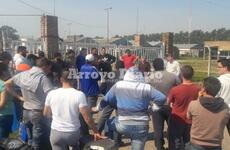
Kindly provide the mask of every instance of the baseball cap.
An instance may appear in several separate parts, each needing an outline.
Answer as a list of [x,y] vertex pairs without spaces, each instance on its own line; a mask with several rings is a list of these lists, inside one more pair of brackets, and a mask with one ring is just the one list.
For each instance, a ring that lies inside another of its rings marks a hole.
[[94,56],[92,54],[88,54],[88,56],[87,54],[85,58],[86,60],[87,61],[91,62],[94,61]]

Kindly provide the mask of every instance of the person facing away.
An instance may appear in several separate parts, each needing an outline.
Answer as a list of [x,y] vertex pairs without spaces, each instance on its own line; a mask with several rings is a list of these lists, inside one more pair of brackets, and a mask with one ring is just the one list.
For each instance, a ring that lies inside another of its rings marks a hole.
[[76,57],[75,67],[79,70],[78,71],[79,73],[81,68],[85,63],[85,58],[87,54],[87,49],[86,48],[82,48],[79,55]]
[[[94,58],[95,57],[91,54],[88,54],[86,57],[86,63],[81,67],[80,74],[80,89],[86,96],[87,102],[90,109],[91,111],[91,108],[96,106],[98,95],[100,92],[98,82],[101,78],[95,66],[93,66]],[[80,116],[82,134],[84,135],[88,135],[89,133],[87,125],[82,116]]]
[[221,83],[220,82],[217,78],[213,77],[208,77],[203,80],[203,84],[200,92],[199,93],[199,97],[197,101],[192,101],[189,105],[187,114],[187,118],[192,120],[192,123],[190,135],[190,142],[191,143],[186,146],[186,150],[221,150],[224,129],[229,119],[229,108],[228,106],[221,97],[216,97],[221,87]]
[[105,96],[104,99],[105,102],[116,106],[118,114],[117,121],[115,121],[115,130],[119,133],[128,136],[131,140],[132,149],[139,150],[144,150],[145,143],[148,137],[149,119],[148,112],[148,108],[150,101],[154,102],[158,105],[163,105],[165,101],[165,95],[160,92],[150,85],[144,82],[144,78],[142,74],[138,69],[138,68],[134,66],[128,69],[122,81],[118,81],[108,92]]
[[[180,83],[177,78],[175,74],[168,72],[164,69],[164,63],[163,59],[159,58],[155,58],[153,62],[153,67],[155,71],[150,73],[150,75],[148,76],[146,76],[146,82],[167,96],[171,88],[179,84]],[[154,131],[154,138],[155,146],[157,150],[163,150],[165,149],[164,146],[164,121],[168,122],[169,117],[171,113],[171,109],[169,105],[166,103],[161,107],[160,106],[159,110],[153,111],[151,112]]]
[[32,67],[30,70],[19,73],[10,79],[5,82],[5,85],[9,92],[10,91],[14,91],[13,86],[14,85],[16,85],[21,88],[22,95],[24,100],[23,107],[23,119],[25,122],[26,126],[28,129],[28,133],[29,143],[27,144],[32,145],[33,149],[41,149],[43,145],[44,146],[43,142],[47,142],[44,137],[49,137],[45,134],[47,134],[46,130],[48,130],[47,123],[44,119],[42,112],[44,107],[45,101],[46,96],[49,91],[53,89],[53,87],[46,75],[50,72],[51,62],[47,59],[45,58],[37,59],[36,66]]
[[92,129],[94,134],[95,139],[103,138],[98,132],[96,128],[95,124],[92,118],[89,114],[89,108],[84,93],[73,88],[74,79],[69,79],[69,71],[63,71],[61,77],[62,87],[55,90],[49,92],[46,98],[45,106],[43,114],[48,117],[52,117],[51,129],[50,140],[52,147],[52,149],[57,150],[65,150],[69,145],[73,149],[78,149],[78,143],[80,136],[80,127],[79,114],[81,113],[84,119],[87,123]]
[[194,73],[193,68],[189,65],[184,65],[181,69],[181,74],[182,82],[180,85],[173,87],[170,91],[168,95],[168,103],[172,108],[171,117],[170,115],[169,124],[169,149],[172,150],[177,150],[184,149],[185,143],[189,142],[190,134],[191,121],[187,119],[186,115],[187,113],[189,103],[193,100],[196,100],[198,96],[199,88],[200,90],[199,86],[194,83],[193,84],[192,78]]
[[129,69],[130,67],[134,66],[136,61],[137,61],[138,57],[137,57],[133,54],[131,52],[128,48],[125,52],[125,56],[124,54],[120,59],[122,61],[123,61],[125,69]]
[[[230,91],[229,93],[230,89],[230,59],[222,59],[217,61],[217,66],[218,72],[220,76],[218,78],[221,84],[221,88],[218,94],[219,97],[223,98],[225,102],[226,102],[229,107],[230,107]],[[227,127],[229,135],[230,135],[230,120],[227,125]]]
[[180,74],[180,64],[175,60],[174,59],[172,55],[173,54],[170,54],[166,55],[167,62],[166,67],[166,71],[173,73],[177,76],[181,75]]

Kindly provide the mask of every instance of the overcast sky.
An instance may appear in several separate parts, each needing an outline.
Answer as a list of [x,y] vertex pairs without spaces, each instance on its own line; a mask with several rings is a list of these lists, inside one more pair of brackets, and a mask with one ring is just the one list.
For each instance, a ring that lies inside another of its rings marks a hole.
[[[110,36],[119,35],[135,34],[138,30],[139,33],[150,33],[167,32],[189,31],[189,20],[191,20],[191,30],[200,29],[207,31],[217,28],[224,27],[230,29],[230,1],[228,0],[55,0],[55,15],[59,16],[59,35],[64,38],[71,30],[71,34],[83,34],[86,36],[102,36],[106,37],[107,25],[106,11],[105,8],[113,7],[110,11]],[[0,11],[0,15],[7,14],[24,14],[28,15],[33,14],[40,15],[44,13],[50,15],[54,15],[54,0],[1,0]],[[21,36],[27,36],[40,37],[40,17],[12,17],[0,16],[0,25],[8,25],[13,27],[18,31]]]

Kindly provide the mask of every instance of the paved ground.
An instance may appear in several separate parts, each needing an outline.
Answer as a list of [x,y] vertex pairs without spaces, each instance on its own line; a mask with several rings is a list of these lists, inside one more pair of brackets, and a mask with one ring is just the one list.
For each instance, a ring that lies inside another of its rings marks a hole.
[[[149,137],[147,143],[146,141],[145,150],[155,150],[154,141],[154,133],[151,121],[150,122]],[[222,143],[223,147],[223,150],[230,150],[230,136],[228,134],[227,129],[225,129],[224,136],[223,145]],[[118,149],[120,150],[131,150],[130,141],[129,139],[123,139],[123,142],[126,144]],[[165,143],[166,141],[165,147],[168,147],[168,143],[166,137],[165,139]],[[97,120],[99,114],[97,115],[96,115],[93,117]],[[166,126],[167,128],[167,125]]]

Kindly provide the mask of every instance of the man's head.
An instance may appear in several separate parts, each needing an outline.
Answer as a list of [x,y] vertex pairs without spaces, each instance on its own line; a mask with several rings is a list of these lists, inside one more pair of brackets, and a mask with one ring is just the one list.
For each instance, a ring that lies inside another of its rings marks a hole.
[[69,78],[70,71],[66,70],[64,70],[61,75],[61,76],[60,80],[62,84],[68,84],[72,86],[75,81],[73,78]]
[[192,66],[188,65],[184,65],[181,69],[181,75],[182,79],[188,80],[192,80],[193,74],[194,74],[194,70],[193,70]]
[[82,48],[80,52],[81,55],[86,56],[87,54],[87,49],[86,48]]
[[94,60],[94,58],[93,54],[90,54],[86,55],[85,59],[87,63],[92,63]]
[[146,62],[146,57],[145,56],[141,56],[141,61],[142,63]]
[[98,54],[98,52],[97,48],[92,48],[91,50],[91,54],[96,55]]
[[36,60],[36,66],[40,68],[47,74],[49,74],[51,70],[52,65],[50,64],[52,64],[51,61],[50,62],[47,58],[43,57],[44,58],[40,58]]
[[131,51],[128,49],[124,52],[129,56],[131,55]]
[[27,48],[24,46],[19,46],[17,50],[17,54],[18,53],[24,57],[26,57],[27,53]]
[[229,73],[230,71],[230,59],[221,59],[217,61],[217,65],[218,73],[221,74]]
[[163,59],[159,58],[155,58],[157,59],[154,59],[153,64],[153,68],[154,66],[155,71],[160,71],[164,70],[164,63]]
[[167,54],[165,57],[168,62],[172,62],[174,58],[173,58],[172,54]]
[[0,55],[0,62],[4,63],[4,64],[8,65],[9,63],[12,59],[11,55],[7,52],[3,51],[5,52],[1,52]]
[[43,51],[39,51],[38,53],[38,57],[41,58],[45,57],[45,53]]
[[102,47],[101,52],[102,55],[105,55],[106,53],[106,48],[104,47]]
[[220,82],[217,78],[213,77],[208,77],[203,80],[202,91],[203,92],[214,97],[217,95],[221,87],[221,83]]

